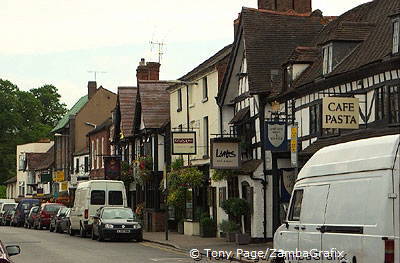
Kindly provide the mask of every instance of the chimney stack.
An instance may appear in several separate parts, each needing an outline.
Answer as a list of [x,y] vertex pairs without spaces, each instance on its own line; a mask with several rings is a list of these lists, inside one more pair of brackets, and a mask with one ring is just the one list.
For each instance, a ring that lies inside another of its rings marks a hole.
[[292,10],[296,12],[297,13],[311,13],[312,11],[312,5],[311,0],[258,0],[258,7],[259,9],[263,9],[282,12],[286,12],[290,10]]
[[88,98],[89,100],[93,97],[97,90],[97,85],[96,81],[89,81],[88,84]]
[[160,63],[156,62],[148,62],[146,63],[144,58],[143,57],[139,63],[139,65],[136,70],[136,76],[138,81],[141,80],[159,80],[159,77]]

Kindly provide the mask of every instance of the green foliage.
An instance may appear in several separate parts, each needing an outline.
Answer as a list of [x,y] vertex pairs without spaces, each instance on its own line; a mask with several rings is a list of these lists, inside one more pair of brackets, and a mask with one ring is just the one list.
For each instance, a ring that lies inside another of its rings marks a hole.
[[184,160],[181,158],[177,158],[179,159],[175,159],[171,164],[171,170],[176,170],[182,168],[184,165]]
[[241,216],[246,214],[249,213],[250,209],[249,204],[246,200],[239,198],[231,198],[223,201],[221,206],[222,208],[227,214],[235,219],[236,223],[240,223],[241,219],[240,221]]
[[5,199],[6,197],[6,186],[0,185],[0,199]]
[[9,81],[0,79],[0,157],[0,183],[16,174],[16,146],[20,144],[35,142],[43,138],[51,138],[50,132],[54,125],[62,116],[66,111],[65,105],[61,104],[59,100],[60,96],[54,86],[48,85],[28,91],[22,91],[15,85]]
[[239,226],[239,225],[232,221],[224,220],[220,223],[219,228],[225,233],[231,233],[238,232],[240,227]]

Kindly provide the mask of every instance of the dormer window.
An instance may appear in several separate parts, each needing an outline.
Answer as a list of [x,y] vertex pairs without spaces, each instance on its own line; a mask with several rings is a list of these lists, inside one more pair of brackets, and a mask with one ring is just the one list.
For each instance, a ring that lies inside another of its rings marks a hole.
[[331,72],[332,72],[333,66],[332,68],[333,48],[333,44],[331,43],[323,47],[323,75],[325,75]]
[[398,17],[394,19],[393,20],[393,42],[392,53],[395,54],[399,53],[400,49],[400,18]]

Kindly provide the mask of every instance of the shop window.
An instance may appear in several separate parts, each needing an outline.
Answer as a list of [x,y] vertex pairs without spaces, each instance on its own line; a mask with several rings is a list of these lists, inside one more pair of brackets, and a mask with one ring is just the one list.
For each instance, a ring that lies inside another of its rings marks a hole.
[[391,124],[400,123],[400,90],[399,86],[385,86],[377,89],[375,96],[375,115],[377,121],[386,121]]

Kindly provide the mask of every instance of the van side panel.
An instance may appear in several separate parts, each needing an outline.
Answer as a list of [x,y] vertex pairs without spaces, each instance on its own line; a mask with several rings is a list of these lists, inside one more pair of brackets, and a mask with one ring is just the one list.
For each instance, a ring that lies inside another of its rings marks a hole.
[[[322,244],[323,250],[329,250],[335,248],[339,251],[345,251],[347,258],[350,262],[355,258],[357,262],[370,263],[383,262],[384,254],[384,243],[381,238],[384,236],[389,236],[393,234],[393,226],[392,222],[393,214],[393,201],[388,198],[392,183],[390,174],[391,170],[359,173],[350,175],[343,179],[331,182],[327,205],[325,231],[322,236]],[[335,176],[335,178],[340,178],[340,176]]]
[[394,190],[396,197],[396,199],[394,199],[394,217],[395,239],[395,262],[400,262],[400,144],[399,147],[397,151],[396,159],[394,165],[393,174]]

